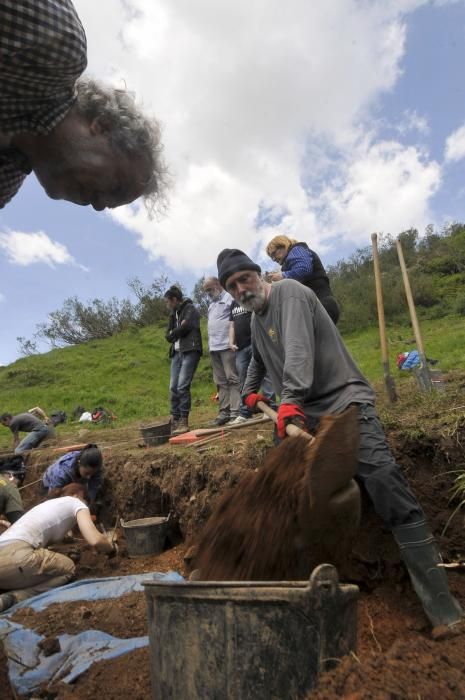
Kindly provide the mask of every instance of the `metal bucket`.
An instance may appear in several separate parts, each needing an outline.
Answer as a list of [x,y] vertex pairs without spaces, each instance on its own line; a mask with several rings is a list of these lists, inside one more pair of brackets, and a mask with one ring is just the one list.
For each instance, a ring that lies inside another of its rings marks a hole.
[[156,446],[168,442],[171,432],[171,421],[163,422],[145,426],[141,426],[140,431],[145,444],[148,446]]
[[169,517],[152,517],[125,521],[121,519],[121,526],[125,536],[128,555],[133,558],[157,554],[162,552],[165,544],[168,526]]
[[152,693],[153,700],[266,700],[302,699],[315,685],[320,673],[332,667],[338,659],[356,648],[358,587],[351,585],[339,585],[337,571],[332,565],[324,564],[313,571],[309,582],[207,582],[166,583],[152,582],[144,584],[148,607]]

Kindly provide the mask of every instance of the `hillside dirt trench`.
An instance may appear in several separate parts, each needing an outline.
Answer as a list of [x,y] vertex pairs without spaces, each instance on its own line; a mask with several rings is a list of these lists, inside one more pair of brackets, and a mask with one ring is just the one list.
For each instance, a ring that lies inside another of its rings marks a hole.
[[[358,645],[356,653],[343,658],[335,669],[321,676],[318,685],[308,697],[312,699],[383,700],[450,700],[465,697],[465,634],[446,640],[434,642],[430,639],[428,623],[413,591],[391,535],[385,530],[368,502],[364,498],[362,524],[343,582],[354,582],[360,587],[358,615]],[[68,546],[79,550],[78,578],[156,571],[175,570],[186,576],[189,569],[184,559],[220,496],[246,474],[260,467],[271,444],[271,432],[268,428],[242,435],[202,453],[192,449],[166,447],[114,450],[105,459],[105,486],[100,518],[106,527],[113,527],[117,518],[129,519],[172,513],[166,551],[157,556],[131,559],[127,556],[122,532],[118,531],[120,553],[117,559],[110,561],[78,542]],[[450,500],[455,468],[464,463],[465,421],[458,421],[453,431],[443,429],[437,426],[419,435],[398,426],[387,429],[390,444],[425,512],[446,561],[465,558],[463,514],[458,511],[443,535],[443,530],[458,502]],[[14,619],[36,630],[51,640],[62,632],[74,633],[87,629],[100,629],[116,636],[139,636],[147,633],[144,593],[134,593],[119,599],[94,603],[82,602],[50,607],[39,614],[26,609],[16,614]],[[113,660],[96,663],[71,685],[59,683],[35,693],[33,697],[89,700],[99,694],[108,699],[149,700],[150,688],[148,648],[144,648]],[[449,571],[450,589],[465,607],[465,571]],[[6,689],[6,658],[0,652],[0,684],[3,700],[19,697]],[[28,481],[33,482],[43,472],[41,455],[36,464],[31,460]],[[27,507],[39,500],[35,487],[24,491]]]

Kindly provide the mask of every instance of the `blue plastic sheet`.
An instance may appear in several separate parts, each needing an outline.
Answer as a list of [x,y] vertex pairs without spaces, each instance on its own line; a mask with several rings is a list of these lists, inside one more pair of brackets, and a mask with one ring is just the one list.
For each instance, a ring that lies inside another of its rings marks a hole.
[[54,603],[67,603],[80,600],[93,601],[120,597],[133,591],[141,591],[143,582],[156,580],[163,581],[183,581],[182,577],[173,571],[167,574],[153,573],[101,579],[89,579],[73,583],[49,591],[12,607],[7,614],[0,616],[0,635],[8,660],[10,682],[18,692],[26,694],[35,690],[43,683],[49,684],[56,681],[72,682],[96,661],[113,658],[147,645],[149,640],[147,636],[128,639],[120,639],[96,630],[89,630],[76,635],[58,635],[61,651],[48,657],[44,656],[37,645],[44,637],[10,619],[16,610],[26,607],[39,611]]

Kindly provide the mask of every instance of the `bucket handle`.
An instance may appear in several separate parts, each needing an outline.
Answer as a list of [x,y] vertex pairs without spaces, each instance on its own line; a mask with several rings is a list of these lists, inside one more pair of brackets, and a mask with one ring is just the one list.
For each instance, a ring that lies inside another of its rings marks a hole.
[[314,569],[310,577],[309,584],[311,592],[319,598],[329,596],[333,596],[338,592],[339,578],[337,570],[332,564],[323,564]]

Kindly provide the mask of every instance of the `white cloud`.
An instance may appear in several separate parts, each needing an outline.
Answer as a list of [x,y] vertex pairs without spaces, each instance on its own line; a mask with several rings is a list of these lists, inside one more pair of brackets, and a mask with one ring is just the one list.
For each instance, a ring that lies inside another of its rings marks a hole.
[[430,160],[417,148],[412,146],[406,147],[394,141],[385,141],[374,144],[364,143],[360,145],[357,153],[350,159],[341,175],[339,187],[332,184],[323,191],[316,203],[324,210],[329,229],[335,233],[343,231],[346,239],[359,243],[369,241],[369,234],[376,230],[395,234],[412,227],[423,229],[431,220],[428,202],[438,189],[441,182],[441,170],[438,163]]
[[[440,178],[437,163],[429,163],[420,151],[396,144],[379,144],[369,111],[383,93],[392,91],[402,71],[407,16],[428,0],[386,0],[382,3],[368,3],[355,0],[306,0],[221,3],[216,0],[100,0],[74,0],[88,34],[90,71],[119,83],[123,79],[163,121],[167,159],[176,182],[167,216],[152,223],[140,207],[124,207],[110,214],[131,231],[151,259],[163,257],[172,268],[201,271],[214,262],[221,247],[235,245],[252,252],[279,229],[323,247],[334,231],[353,240],[368,236],[367,219],[370,214],[394,231],[423,223],[428,211],[428,201]],[[405,128],[425,133],[428,123],[413,111],[405,116]],[[257,230],[257,219],[263,209],[284,212],[278,223],[263,222]],[[360,147],[360,124],[364,124],[364,147]],[[321,172],[327,181],[321,193]],[[321,145],[316,159],[315,144]]]
[[459,161],[465,157],[465,124],[452,133],[446,140],[445,157],[445,161]]
[[403,135],[409,132],[416,132],[420,135],[426,136],[430,133],[430,129],[428,121],[426,117],[420,114],[415,110],[405,110],[404,112],[402,121],[397,125],[397,131],[402,135]]
[[4,294],[0,292],[0,303],[4,302],[5,300],[5,296]]
[[5,253],[10,263],[25,266],[37,263],[44,263],[52,267],[56,265],[67,264],[78,265],[64,245],[49,238],[47,234],[41,231],[30,233],[9,230],[0,234],[0,247]]

